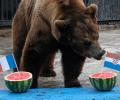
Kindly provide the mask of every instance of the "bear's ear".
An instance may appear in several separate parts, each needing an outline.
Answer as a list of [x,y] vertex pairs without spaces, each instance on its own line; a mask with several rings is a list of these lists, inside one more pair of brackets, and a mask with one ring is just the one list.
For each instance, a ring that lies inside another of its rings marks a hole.
[[59,31],[60,31],[66,28],[66,26],[70,24],[70,20],[68,19],[64,20],[55,20],[55,25]]
[[70,0],[59,0],[59,3],[61,3],[65,5],[69,5],[70,4]]
[[54,24],[52,28],[52,33],[55,39],[58,40],[60,39],[62,30],[68,25],[69,21],[70,20],[56,20],[55,19]]
[[91,5],[87,7],[86,13],[92,15],[94,17],[96,15],[97,9],[97,5],[95,4],[91,4]]

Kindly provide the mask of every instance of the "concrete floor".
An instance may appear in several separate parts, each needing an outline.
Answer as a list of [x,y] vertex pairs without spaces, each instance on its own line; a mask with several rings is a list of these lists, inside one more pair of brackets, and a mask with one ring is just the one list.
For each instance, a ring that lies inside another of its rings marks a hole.
[[[87,59],[83,69],[82,73],[79,77],[79,79],[82,85],[86,87],[90,87],[91,86],[89,82],[88,75],[92,73],[99,72],[103,70],[104,71],[116,71],[114,72],[118,73],[117,81],[117,85],[120,85],[120,73],[117,71],[106,68],[103,67],[104,57],[103,58],[101,61],[99,61],[92,59]],[[102,47],[106,50],[110,52],[120,53],[120,29],[116,30],[112,30],[102,31],[100,33],[100,42]],[[61,57],[60,53],[57,53],[56,58],[54,63],[55,67],[55,71],[57,72],[57,76],[53,78],[51,77],[52,78],[48,78],[40,77],[39,80],[39,87],[62,87],[64,86],[62,72],[60,59]],[[11,36],[6,37],[2,36],[0,38],[0,56],[11,53],[12,51],[12,40]],[[8,74],[9,73],[11,73],[11,71],[7,71],[7,72],[0,73],[0,89],[6,89],[4,82],[4,76]]]

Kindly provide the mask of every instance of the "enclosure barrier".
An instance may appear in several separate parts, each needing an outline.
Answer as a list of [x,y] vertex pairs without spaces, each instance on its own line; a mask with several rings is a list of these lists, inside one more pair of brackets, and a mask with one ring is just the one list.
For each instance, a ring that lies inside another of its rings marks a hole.
[[[97,13],[98,23],[101,24],[114,24],[119,23],[120,25],[120,0],[88,0],[88,4],[86,5],[91,5],[89,4],[94,3],[98,5],[98,9]],[[20,1],[21,0],[0,0],[0,26],[7,26],[11,25],[12,20],[17,8]]]

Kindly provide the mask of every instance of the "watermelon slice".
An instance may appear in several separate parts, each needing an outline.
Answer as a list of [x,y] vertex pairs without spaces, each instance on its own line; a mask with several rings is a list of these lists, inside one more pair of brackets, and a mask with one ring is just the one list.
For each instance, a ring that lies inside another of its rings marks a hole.
[[13,92],[18,92],[16,93],[25,92],[31,87],[32,81],[32,74],[28,72],[15,72],[13,73],[12,73],[4,77],[5,83],[8,89],[12,91]]
[[89,75],[89,79],[93,87],[97,89],[97,90],[104,91],[109,91],[110,90],[115,86],[116,82],[116,78],[117,74],[113,72],[103,72],[101,73],[97,73]]

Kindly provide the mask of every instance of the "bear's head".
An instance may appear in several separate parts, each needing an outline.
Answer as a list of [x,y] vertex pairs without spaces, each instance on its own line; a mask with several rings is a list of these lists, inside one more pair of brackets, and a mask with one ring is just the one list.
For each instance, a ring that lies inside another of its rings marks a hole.
[[104,55],[105,51],[101,49],[101,48],[98,41],[99,37],[99,28],[96,17],[97,6],[94,4],[89,5],[91,6],[86,7],[83,2],[83,0],[60,0],[62,5],[62,12],[64,12],[59,19],[54,21],[54,23],[58,31],[55,37],[60,43],[62,41],[64,43],[70,45],[73,50],[78,54],[82,56],[91,58],[92,57],[98,60]]

